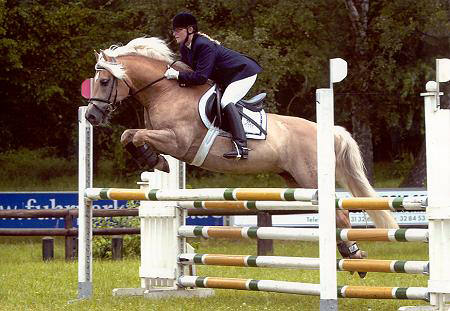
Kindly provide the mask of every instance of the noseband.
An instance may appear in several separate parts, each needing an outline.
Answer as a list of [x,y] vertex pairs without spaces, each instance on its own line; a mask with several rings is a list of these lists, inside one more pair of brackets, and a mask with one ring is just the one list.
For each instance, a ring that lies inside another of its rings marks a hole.
[[[105,117],[110,113],[116,110],[120,105],[123,100],[130,98],[134,98],[140,92],[165,79],[165,75],[151,82],[135,92],[133,92],[131,87],[126,80],[122,80],[126,85],[129,89],[129,94],[117,103],[117,92],[118,94],[117,88],[118,80],[113,74],[113,82],[110,89],[109,95],[107,99],[99,98],[90,98],[88,102],[90,104]],[[105,110],[99,108],[94,101],[100,102],[109,104]],[[168,67],[172,67],[178,60],[174,60]],[[95,66],[97,71],[101,70],[105,70],[107,69]],[[115,87],[115,92],[112,102],[111,99]],[[113,59],[114,63],[116,61]]]

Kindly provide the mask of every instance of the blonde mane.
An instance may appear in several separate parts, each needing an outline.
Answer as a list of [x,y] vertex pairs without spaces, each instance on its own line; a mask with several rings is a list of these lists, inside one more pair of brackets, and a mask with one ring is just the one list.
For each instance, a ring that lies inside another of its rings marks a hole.
[[[162,39],[155,37],[145,38],[147,37],[142,37],[131,40],[126,46],[120,46],[114,45],[107,49],[102,51],[106,56],[115,58],[120,56],[131,55],[140,55],[169,63],[173,62],[174,58],[174,54]],[[124,79],[126,76],[126,71],[122,64],[118,63],[109,62],[104,59],[102,54],[99,54],[98,60],[96,66],[95,65],[96,70],[108,70],[112,74],[119,79]]]

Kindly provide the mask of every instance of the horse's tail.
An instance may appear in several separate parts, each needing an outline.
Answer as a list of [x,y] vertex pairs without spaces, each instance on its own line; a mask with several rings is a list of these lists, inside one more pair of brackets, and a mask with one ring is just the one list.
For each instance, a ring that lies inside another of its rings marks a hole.
[[[339,183],[350,191],[353,196],[358,197],[376,197],[377,195],[367,178],[365,172],[365,168],[360,151],[359,147],[348,131],[346,131],[343,127],[335,126],[334,128],[335,142],[336,166],[336,177]],[[380,211],[367,211],[367,212],[377,228],[398,228],[398,224],[390,211],[386,210]]]

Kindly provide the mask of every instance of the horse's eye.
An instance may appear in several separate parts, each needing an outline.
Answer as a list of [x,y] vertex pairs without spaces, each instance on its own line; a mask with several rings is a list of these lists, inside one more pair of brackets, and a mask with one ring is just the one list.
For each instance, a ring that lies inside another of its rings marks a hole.
[[104,78],[100,80],[100,84],[103,86],[107,86],[110,80],[109,78]]

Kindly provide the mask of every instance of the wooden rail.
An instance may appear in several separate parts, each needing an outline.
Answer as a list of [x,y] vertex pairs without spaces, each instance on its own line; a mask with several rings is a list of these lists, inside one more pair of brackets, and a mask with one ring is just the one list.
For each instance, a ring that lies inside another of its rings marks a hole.
[[[78,235],[78,230],[73,228],[74,218],[78,217],[78,209],[53,209],[31,210],[18,209],[16,210],[0,210],[0,218],[65,218],[65,228],[25,229],[20,228],[16,229],[0,229],[0,236],[65,236],[65,260],[73,260],[75,256],[74,252],[75,246],[75,241],[74,237]],[[241,215],[257,215],[258,226],[272,226],[271,215],[299,214],[306,213],[305,211],[277,211],[263,212],[255,210],[239,211],[232,211],[228,210],[218,211],[213,211],[197,209],[188,209],[188,215],[193,216],[218,216]],[[93,217],[115,217],[138,216],[138,208],[132,208],[128,209],[93,209]],[[93,235],[113,235],[140,234],[140,228],[104,228],[102,229],[93,229]],[[270,240],[257,240],[257,255],[269,255],[273,253],[273,242]]]

